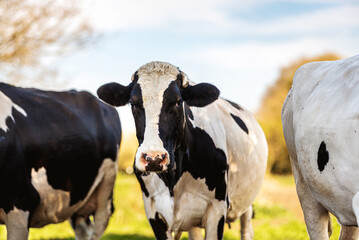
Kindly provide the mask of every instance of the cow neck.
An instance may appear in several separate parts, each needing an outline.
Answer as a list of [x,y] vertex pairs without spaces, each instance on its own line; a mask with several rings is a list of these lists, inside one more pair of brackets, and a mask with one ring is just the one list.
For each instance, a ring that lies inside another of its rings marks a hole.
[[[187,167],[183,168],[183,166],[187,166],[189,161],[188,158],[188,140],[191,139],[190,134],[189,128],[187,126],[187,122],[190,122],[187,118],[187,112],[190,111],[189,107],[184,102],[183,106],[184,112],[183,126],[182,130],[177,138],[175,142],[174,151],[174,159],[176,166],[174,170],[158,173],[157,174],[164,182],[169,189],[171,196],[174,196],[173,190],[175,185],[185,171],[189,171]],[[143,174],[146,175],[148,174]]]
[[180,176],[186,171],[191,171],[193,166],[190,160],[190,156],[191,144],[192,146],[194,136],[193,135],[193,127],[190,121],[191,118],[193,121],[193,116],[192,111],[191,111],[189,106],[185,103],[184,104],[184,113],[183,130],[181,138],[179,139],[175,153],[176,160],[176,164],[181,166],[178,166],[178,176]]
[[177,171],[179,172],[178,176],[182,176],[184,172],[190,173],[194,179],[204,179],[209,190],[211,191],[215,190],[215,195],[216,199],[223,200],[225,199],[226,190],[225,181],[225,173],[228,168],[226,156],[223,150],[216,147],[212,139],[205,130],[192,125],[192,122],[195,118],[189,107],[185,105],[185,122],[184,135],[181,142],[181,147],[176,152],[176,156],[180,157],[176,161],[177,164],[181,163]]

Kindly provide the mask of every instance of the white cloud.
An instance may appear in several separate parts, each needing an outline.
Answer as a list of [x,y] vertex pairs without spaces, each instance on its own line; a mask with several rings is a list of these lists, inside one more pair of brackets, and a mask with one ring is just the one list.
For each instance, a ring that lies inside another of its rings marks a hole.
[[281,66],[287,65],[289,62],[304,56],[313,56],[324,53],[328,51],[342,53],[340,52],[348,53],[349,49],[345,49],[345,46],[339,46],[336,42],[325,39],[307,38],[286,42],[265,43],[259,42],[252,42],[244,44],[239,44],[228,46],[220,46],[215,48],[196,51],[189,54],[187,59],[197,59],[198,62],[207,62],[208,64],[220,66],[224,68],[239,69],[249,69],[253,70],[257,69],[268,68],[277,69]]
[[85,2],[84,7],[86,15],[90,18],[94,25],[98,30],[111,32],[115,31],[136,29],[136,30],[169,28],[174,23],[178,24],[181,23],[185,24],[191,22],[218,23],[223,22],[223,15],[217,10],[223,1],[217,0],[199,0],[195,1],[189,0],[176,1],[154,0],[149,1],[139,0],[124,1],[104,0],[94,0]]
[[337,35],[345,31],[351,31],[359,28],[359,5],[355,6],[346,6],[336,7],[325,9],[319,10],[315,12],[307,14],[293,16],[269,22],[270,23],[261,24],[257,26],[252,26],[252,29],[257,32],[261,35],[274,34],[297,34],[316,34],[314,35],[323,34]]
[[[334,27],[348,29],[359,26],[359,5],[355,5],[352,1],[344,1],[340,2],[341,6],[335,5],[331,8],[325,8],[312,13],[297,15],[276,20],[257,23],[253,23],[241,20],[240,15],[234,16],[227,13],[233,8],[244,11],[249,10],[254,11],[255,7],[265,3],[275,2],[275,0],[245,0],[240,2],[233,0],[188,0],[176,1],[154,0],[149,1],[141,0],[133,0],[129,1],[119,0],[89,0],[84,3],[85,12],[96,29],[105,32],[110,32],[130,30],[151,30],[173,32],[179,31],[186,32],[201,32],[224,33],[242,33],[246,35],[252,35],[256,36],[261,35],[311,33],[320,33],[324,31],[331,32]],[[332,3],[338,3],[337,1],[331,0],[317,0],[317,2]],[[310,2],[306,0],[297,0],[297,2]]]
[[[315,56],[329,51],[350,56],[359,53],[358,37],[359,21],[359,5],[352,1],[320,0],[315,2],[334,3],[332,8],[326,7],[313,12],[283,17],[257,22],[250,22],[241,20],[240,16],[233,16],[229,14],[229,9],[254,11],[257,5],[279,1],[275,0],[245,0],[241,1],[231,0],[188,0],[176,1],[154,0],[149,1],[143,0],[86,0],[86,12],[98,30],[105,32],[118,32],[128,33],[132,31],[142,32],[143,30],[166,33],[179,31],[188,37],[191,33],[213,33],[219,35],[225,33],[228,41],[224,42],[212,40],[209,46],[204,40],[202,47],[187,45],[176,46],[182,53],[177,55],[175,64],[180,63],[188,66],[183,66],[183,70],[189,69],[194,80],[203,78],[218,85],[228,97],[249,107],[255,109],[266,86],[274,80],[280,68],[303,56]],[[111,76],[97,76],[90,73],[91,76],[78,76],[78,82],[86,82],[86,88],[92,88],[90,78],[94,80],[103,79],[109,83]],[[138,42],[136,38],[133,45],[120,46],[124,48],[131,48],[136,52]],[[167,56],[158,46],[153,46],[160,56]],[[140,57],[153,58],[153,53],[144,52]],[[122,79],[128,79],[132,72],[122,72]],[[126,56],[116,56],[119,62],[127,62]],[[296,0],[302,2],[313,3],[313,0]],[[211,73],[206,76],[204,69],[208,69]],[[237,95],[241,95],[242,99],[236,99]],[[97,82],[93,86],[101,84]]]
[[339,38],[335,39],[319,38],[303,38],[295,40],[270,43],[262,42],[249,42],[244,44],[224,45],[191,52],[186,57],[188,62],[191,62],[194,66],[198,65],[205,66],[207,73],[199,73],[193,70],[195,77],[201,79],[201,75],[207,74],[206,81],[210,81],[220,88],[224,96],[240,103],[251,110],[255,110],[259,105],[262,95],[265,91],[266,87],[274,81],[278,76],[280,69],[303,57],[312,57],[329,52],[343,54],[343,57],[348,57],[359,53],[359,46],[356,45],[358,39],[347,40]]

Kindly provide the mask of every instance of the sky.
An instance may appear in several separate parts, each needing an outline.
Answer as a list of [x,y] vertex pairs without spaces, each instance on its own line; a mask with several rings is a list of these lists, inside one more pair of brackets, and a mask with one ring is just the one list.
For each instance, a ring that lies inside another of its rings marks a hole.
[[[298,0],[288,1],[266,0],[133,0],[86,0],[83,5],[83,14],[93,26],[95,31],[101,34],[101,38],[94,44],[75,54],[63,57],[55,62],[61,78],[67,79],[65,89],[72,88],[89,91],[95,94],[98,87],[109,82],[117,82],[127,86],[130,82],[131,76],[141,65],[151,61],[163,61],[172,63],[186,73],[191,80],[197,83],[208,82],[217,86],[221,92],[221,96],[238,103],[254,112],[258,109],[263,95],[267,87],[275,81],[279,74],[280,69],[303,57],[313,57],[330,51],[346,58],[359,53],[359,1],[333,0]],[[134,127],[129,106],[118,108],[124,131],[132,131]]]

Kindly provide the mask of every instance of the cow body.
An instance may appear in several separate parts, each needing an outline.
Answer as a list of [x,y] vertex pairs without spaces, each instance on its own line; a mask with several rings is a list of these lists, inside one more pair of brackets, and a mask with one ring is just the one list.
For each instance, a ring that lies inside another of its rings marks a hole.
[[[218,234],[222,234],[218,229],[220,221],[232,222],[248,211],[249,219],[252,217],[251,206],[261,186],[264,174],[267,154],[265,138],[260,128],[250,113],[242,108],[238,110],[223,98],[203,108],[190,107],[185,111],[192,112],[187,116],[188,134],[194,139],[181,142],[182,148],[178,149],[178,157],[182,155],[182,166],[177,172],[143,174],[136,171],[137,178],[143,183],[142,188],[145,210],[152,227],[156,229],[157,225],[162,222],[169,227],[165,230],[178,234],[183,231],[188,231],[195,227],[205,228],[209,239],[217,239]],[[243,126],[239,126],[231,114],[243,120]],[[249,229],[248,235],[252,234]],[[189,116],[193,116],[193,121]]]
[[359,98],[359,55],[343,60],[328,62],[318,62],[306,64],[296,71],[293,81],[293,85],[284,103],[282,113],[283,130],[287,146],[289,151],[298,194],[304,214],[309,235],[313,239],[328,239],[328,234],[331,230],[328,212],[336,216],[342,226],[341,239],[355,239],[359,238],[358,231],[359,203],[358,199],[359,187],[356,183],[359,178],[359,167],[358,163],[359,149],[355,144],[359,139],[359,120],[358,116],[359,108],[358,104]]
[[[111,107],[106,105],[87,92],[55,92],[18,88],[6,84],[0,83],[0,189],[1,193],[0,202],[0,223],[6,224],[8,232],[8,239],[27,239],[28,227],[41,227],[47,224],[61,222],[70,218],[77,237],[81,239],[99,239],[106,227],[112,211],[112,191],[116,175],[116,157],[121,138],[121,127],[117,112]],[[93,224],[89,218],[92,214],[96,219]]]
[[[171,64],[159,62],[152,62],[142,67],[135,73],[129,95],[136,124],[137,135],[140,145],[137,151],[135,162],[135,172],[141,186],[146,214],[157,239],[172,239],[172,232],[177,240],[183,231],[190,231],[190,238],[197,238],[198,230],[197,226],[206,230],[206,239],[222,239],[224,223],[236,220],[241,215],[242,229],[242,239],[253,239],[253,231],[250,224],[252,216],[252,204],[262,183],[266,167],[267,153],[267,145],[263,132],[254,118],[249,112],[238,105],[217,97],[215,87],[204,84],[196,85],[188,81],[186,75]],[[123,88],[113,83],[101,87],[98,91],[99,97],[114,105],[122,105],[111,100],[110,92],[126,92]],[[212,99],[206,105],[207,97]],[[193,96],[201,96],[194,100]]]

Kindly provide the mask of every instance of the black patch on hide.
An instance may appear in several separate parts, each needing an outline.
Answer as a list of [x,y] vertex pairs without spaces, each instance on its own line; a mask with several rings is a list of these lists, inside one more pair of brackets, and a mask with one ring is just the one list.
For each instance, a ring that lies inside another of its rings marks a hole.
[[324,169],[329,160],[329,153],[326,148],[326,145],[324,141],[322,141],[319,148],[318,153],[318,160],[317,158],[318,168],[321,173]]
[[243,121],[242,119],[237,116],[236,116],[231,113],[230,116],[231,114],[231,116],[235,121],[240,128],[248,134],[248,129],[246,125]]

